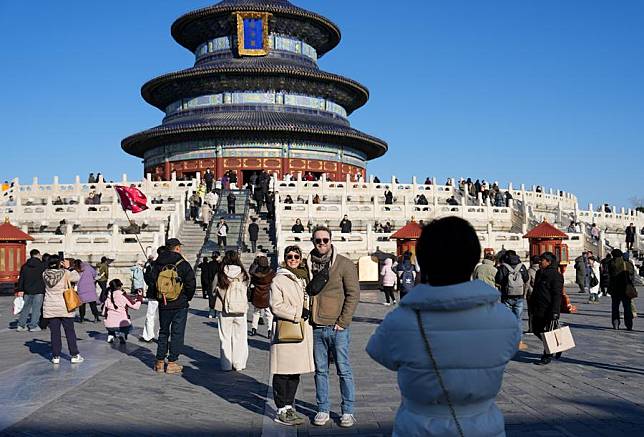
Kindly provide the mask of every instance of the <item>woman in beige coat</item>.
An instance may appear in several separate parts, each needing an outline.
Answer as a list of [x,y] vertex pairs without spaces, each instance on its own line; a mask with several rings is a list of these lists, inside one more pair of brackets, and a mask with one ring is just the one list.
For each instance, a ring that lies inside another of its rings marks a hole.
[[79,354],[74,327],[74,321],[75,311],[68,312],[63,295],[64,291],[68,288],[68,283],[79,282],[80,276],[75,270],[68,271],[64,268],[61,261],[58,256],[53,256],[49,259],[48,267],[43,274],[43,278],[45,282],[45,294],[43,304],[43,318],[48,320],[48,325],[50,330],[52,353],[52,364],[59,364],[62,346],[61,331],[60,332],[61,324],[64,329],[71,358],[71,362],[75,364],[80,363],[84,361],[83,357]]
[[[313,333],[311,325],[307,322],[310,313],[309,300],[305,290],[309,277],[308,272],[302,259],[302,252],[298,246],[290,246],[285,249],[284,256],[285,262],[283,267],[279,269],[271,285],[270,296],[270,308],[275,318],[271,345],[270,366],[273,377],[273,395],[277,410],[276,422],[286,425],[300,425],[304,423],[304,417],[298,414],[294,408],[295,397],[301,374],[312,373],[316,370],[313,357]],[[295,343],[280,343],[277,325],[279,319],[297,323],[303,322],[304,332],[303,342]]]

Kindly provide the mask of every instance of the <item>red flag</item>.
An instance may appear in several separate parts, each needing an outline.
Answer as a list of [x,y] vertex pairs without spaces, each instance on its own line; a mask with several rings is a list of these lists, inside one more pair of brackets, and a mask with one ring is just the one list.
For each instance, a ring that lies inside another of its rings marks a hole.
[[115,186],[114,187],[118,194],[120,199],[120,202],[124,210],[130,210],[134,213],[138,213],[148,209],[147,204],[147,198],[138,188],[134,187]]

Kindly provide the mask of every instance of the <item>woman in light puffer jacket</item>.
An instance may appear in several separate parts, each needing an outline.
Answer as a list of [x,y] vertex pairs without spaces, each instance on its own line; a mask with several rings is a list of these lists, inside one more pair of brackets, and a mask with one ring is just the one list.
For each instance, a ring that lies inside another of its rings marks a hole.
[[394,288],[397,282],[397,276],[392,267],[393,263],[392,258],[388,258],[384,260],[384,264],[380,272],[382,287],[385,294],[386,302],[383,304],[388,307],[391,303],[396,304],[396,301],[394,293]]
[[50,330],[52,353],[52,364],[59,364],[62,347],[62,342],[60,328],[64,329],[71,358],[73,364],[80,363],[84,360],[79,353],[77,345],[77,340],[74,328],[74,321],[75,311],[68,312],[63,295],[69,283],[79,281],[80,275],[74,270],[69,271],[62,267],[61,261],[58,256],[53,256],[49,258],[48,267],[43,274],[43,278],[45,282],[45,294],[43,304],[43,318],[48,320],[48,325]]
[[[470,277],[479,259],[481,250],[477,235],[469,223],[457,217],[448,217],[431,223],[425,227],[417,246],[417,256],[421,266],[422,282],[411,291],[394,311],[385,318],[369,341],[366,351],[373,359],[387,368],[397,372],[402,401],[396,417],[393,435],[398,437],[435,436],[499,437],[505,436],[503,416],[494,401],[501,387],[504,368],[516,352],[521,333],[515,317],[505,306],[499,303],[499,292],[482,281],[471,281]],[[423,337],[427,337],[433,360]]]

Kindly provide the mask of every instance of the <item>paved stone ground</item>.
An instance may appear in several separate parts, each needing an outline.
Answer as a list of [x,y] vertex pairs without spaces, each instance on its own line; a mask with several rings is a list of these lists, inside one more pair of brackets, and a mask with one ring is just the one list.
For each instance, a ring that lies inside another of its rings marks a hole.
[[[87,362],[73,367],[65,359],[57,370],[48,361],[49,333],[18,333],[12,328],[11,297],[0,297],[0,435],[15,436],[52,435],[83,435],[116,436],[189,434],[193,435],[244,436],[390,435],[399,399],[395,374],[384,370],[369,359],[364,350],[368,338],[389,309],[380,304],[381,295],[376,292],[364,292],[353,326],[352,358],[357,389],[357,427],[344,431],[333,422],[322,428],[306,425],[297,430],[278,426],[271,421],[273,409],[268,371],[268,341],[263,337],[251,338],[248,369],[241,373],[219,372],[219,346],[215,321],[207,318],[205,301],[197,298],[189,316],[183,376],[157,375],[151,369],[156,345],[141,344],[134,337],[125,347],[106,344],[103,324],[76,324],[80,350]],[[560,361],[545,367],[531,365],[540,356],[540,342],[533,336],[525,334],[531,350],[517,355],[508,367],[498,403],[505,415],[508,436],[644,436],[644,340],[641,319],[636,319],[636,332],[610,330],[610,299],[604,299],[597,305],[586,304],[584,296],[571,294],[580,311],[574,315],[563,315],[563,320],[572,327],[577,346]],[[298,409],[311,417],[315,414],[315,395],[312,375],[303,377],[298,396]],[[336,377],[331,380],[332,406],[339,411],[339,387]],[[140,326],[146,310],[142,309],[132,313],[136,326]],[[260,327],[260,334],[266,334],[265,327]]]

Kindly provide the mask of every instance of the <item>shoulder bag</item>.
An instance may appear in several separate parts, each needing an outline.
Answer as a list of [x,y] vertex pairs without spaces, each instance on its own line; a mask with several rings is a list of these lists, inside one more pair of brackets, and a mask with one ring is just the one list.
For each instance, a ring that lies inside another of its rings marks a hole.
[[71,312],[80,307],[82,303],[76,290],[72,287],[66,272],[64,276],[65,282],[65,291],[63,292],[63,296],[68,313]]
[[447,390],[444,383],[432,350],[422,322],[421,314],[419,310],[415,310],[417,320],[422,338],[428,355],[430,359],[438,381],[447,402],[449,410],[457,428],[458,434],[461,437],[465,437],[463,430],[459,421]]

